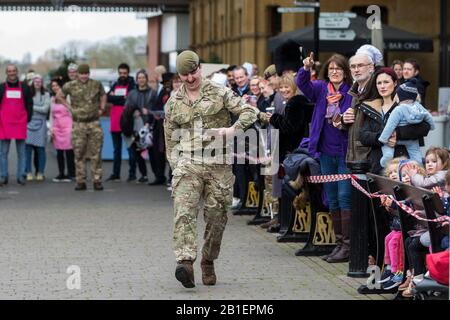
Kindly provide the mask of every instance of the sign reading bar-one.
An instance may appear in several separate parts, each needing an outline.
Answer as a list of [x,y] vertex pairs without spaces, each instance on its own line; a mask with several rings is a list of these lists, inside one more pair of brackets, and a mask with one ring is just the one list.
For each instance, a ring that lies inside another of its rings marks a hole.
[[324,29],[326,30],[319,30],[319,36],[320,40],[337,41],[352,41],[356,38],[356,33],[352,30],[328,30]]
[[320,17],[319,20],[319,28],[322,29],[345,29],[349,28],[350,24],[350,19],[346,17],[330,17],[324,18],[326,17]]
[[320,15],[321,18],[337,18],[335,17],[356,18],[357,16],[357,14],[353,12],[321,12]]
[[312,13],[314,12],[314,8],[308,7],[281,7],[277,8],[277,10],[278,13]]

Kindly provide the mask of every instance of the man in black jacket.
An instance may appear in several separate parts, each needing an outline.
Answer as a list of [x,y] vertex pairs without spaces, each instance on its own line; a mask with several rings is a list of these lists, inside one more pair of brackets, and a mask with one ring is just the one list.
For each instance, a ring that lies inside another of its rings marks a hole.
[[16,176],[17,182],[21,185],[25,185],[25,143],[27,131],[27,124],[31,119],[33,112],[33,99],[31,91],[27,84],[20,82],[18,78],[18,70],[16,65],[9,64],[6,69],[6,73],[7,77],[6,82],[0,85],[0,186],[5,186],[8,182],[8,156],[11,140],[16,140],[17,158],[17,171]]
[[113,85],[107,96],[108,102],[112,104],[110,116],[110,130],[112,137],[114,151],[113,166],[113,172],[107,180],[108,181],[120,181],[120,176],[122,157],[122,131],[120,125],[120,119],[124,109],[126,99],[130,91],[134,90],[136,86],[133,78],[129,76],[130,69],[128,65],[123,63],[118,66],[119,79]]

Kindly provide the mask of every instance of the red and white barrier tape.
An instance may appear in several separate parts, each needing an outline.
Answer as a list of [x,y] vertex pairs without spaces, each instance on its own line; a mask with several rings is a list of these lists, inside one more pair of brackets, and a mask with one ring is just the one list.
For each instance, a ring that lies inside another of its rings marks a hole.
[[357,177],[353,175],[349,174],[337,174],[335,175],[311,176],[307,177],[307,182],[315,184],[324,183],[339,182],[337,181],[351,180],[351,184],[357,189],[368,197],[371,198],[380,198],[386,196],[393,200],[401,209],[414,217],[419,220],[424,221],[431,222],[440,223],[444,226],[450,224],[450,216],[442,216],[436,219],[431,220],[420,217],[416,212],[416,211],[401,202],[396,200],[392,195],[372,194],[363,188],[357,181]]

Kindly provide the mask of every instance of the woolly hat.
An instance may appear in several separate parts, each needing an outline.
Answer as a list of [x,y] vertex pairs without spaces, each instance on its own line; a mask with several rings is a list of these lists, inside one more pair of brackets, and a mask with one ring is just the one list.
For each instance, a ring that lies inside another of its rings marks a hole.
[[401,171],[403,167],[409,163],[410,163],[414,161],[410,159],[402,159],[404,160],[400,160],[398,167],[398,177],[400,182],[403,182],[402,179]]
[[399,102],[401,102],[407,100],[411,100],[415,101],[417,99],[418,93],[417,84],[414,78],[402,84],[397,88],[396,92],[399,98]]

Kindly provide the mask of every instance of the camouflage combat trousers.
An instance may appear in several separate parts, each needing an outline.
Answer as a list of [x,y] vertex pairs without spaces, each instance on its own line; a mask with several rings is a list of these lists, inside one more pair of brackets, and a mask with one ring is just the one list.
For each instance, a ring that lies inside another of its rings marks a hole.
[[187,164],[185,165],[180,165],[173,171],[172,188],[173,186],[172,196],[174,200],[174,209],[175,213],[174,224],[173,246],[177,262],[185,260],[195,261],[197,257],[197,220],[200,203],[203,199],[204,209],[204,217],[206,224],[204,235],[204,245],[202,251],[203,257],[210,261],[217,259],[219,255],[223,233],[228,219],[227,216],[228,207],[231,205],[234,176],[232,173],[231,166],[226,165]]
[[86,158],[89,156],[91,164],[92,177],[94,182],[102,182],[102,165],[101,154],[103,143],[103,132],[99,121],[88,122],[88,123],[73,121],[72,140],[75,158],[76,172],[76,183],[86,183]]

